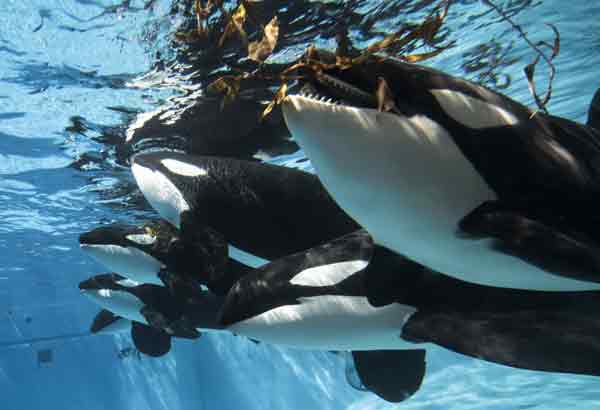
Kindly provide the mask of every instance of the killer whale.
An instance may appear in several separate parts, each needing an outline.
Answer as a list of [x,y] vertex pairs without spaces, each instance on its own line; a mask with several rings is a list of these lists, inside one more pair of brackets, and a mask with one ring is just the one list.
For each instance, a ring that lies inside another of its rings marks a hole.
[[270,101],[274,94],[265,86],[258,86],[243,91],[238,97],[227,104],[221,105],[222,95],[211,95],[198,91],[191,95],[171,97],[168,101],[156,110],[138,114],[125,131],[126,145],[134,152],[140,152],[145,149],[169,147],[198,155],[241,158],[250,160],[258,156],[270,156],[290,154],[298,150],[298,145],[291,140],[280,110],[276,109],[267,117],[261,120],[261,114],[265,108],[264,101]]
[[[351,350],[419,349],[435,344],[461,354],[513,367],[542,371],[600,375],[600,350],[596,341],[600,323],[594,316],[600,304],[600,292],[548,292],[491,287],[465,282],[431,270],[381,246],[375,245],[366,231],[359,231],[307,251],[278,260],[255,270],[242,278],[232,287],[221,310],[221,323],[258,340],[289,345],[304,343],[314,348],[321,346]],[[376,309],[395,309],[396,315],[379,322],[369,314],[385,316],[384,311]],[[286,332],[271,335],[269,326],[256,326],[259,321],[272,326],[286,326]],[[352,320],[344,323],[343,316],[336,318],[336,311],[351,312]],[[388,345],[385,330],[394,330],[395,339]],[[323,312],[327,312],[326,324],[319,321]],[[331,339],[336,339],[337,346],[328,346]],[[539,340],[544,340],[544,349],[540,349]],[[255,326],[251,329],[245,329],[250,324]]]
[[186,321],[183,308],[186,300],[193,296],[197,290],[189,288],[187,292],[173,293],[163,286],[151,284],[139,284],[115,273],[97,275],[80,283],[79,288],[83,293],[103,308],[95,317],[91,327],[92,333],[98,333],[103,331],[117,323],[119,327],[130,326],[132,340],[139,351],[150,356],[158,357],[170,352],[172,337],[191,339],[196,339],[200,337],[200,332]]
[[[326,189],[346,212],[373,235],[377,243],[428,267],[466,281],[496,287],[549,291],[600,290],[600,239],[598,235],[596,209],[600,199],[600,133],[591,126],[585,126],[565,119],[531,111],[517,102],[486,88],[430,68],[389,60],[372,59],[347,69],[327,69],[313,77],[306,76],[304,94],[290,95],[283,102],[284,116],[292,134],[311,161]],[[387,107],[387,112],[379,111],[376,93],[387,89],[379,105]]]
[[[226,306],[224,298],[206,291],[196,293],[188,298],[177,297],[160,286],[152,285],[143,285],[129,286],[119,274],[102,274],[89,279],[79,285],[83,293],[104,309],[95,318],[92,328],[106,326],[116,321],[131,323],[131,333],[134,344],[140,352],[154,357],[162,356],[170,351],[173,337],[193,338],[194,332],[217,331],[225,330],[237,335],[247,336],[251,340],[260,342],[246,331],[254,325],[243,324],[224,325],[218,312]],[[391,351],[384,355],[377,351],[352,351],[353,360],[362,383],[369,390],[388,401],[397,402],[405,400],[417,391],[421,384],[425,371],[425,351],[421,349],[407,349],[409,350]],[[399,322],[393,316],[393,312],[384,312],[390,321]],[[386,343],[398,344],[390,336]],[[296,344],[296,347],[313,348],[311,344],[304,346]],[[286,327],[277,325],[282,332],[287,332]],[[350,245],[347,250],[354,253],[354,248]],[[378,315],[371,315],[371,319],[376,319]]]
[[140,189],[153,208],[165,219],[180,229],[181,236],[185,237],[187,231],[192,232],[199,226],[211,228],[222,234],[231,245],[260,258],[271,260],[304,250],[356,230],[360,227],[339,208],[322,186],[317,177],[309,173],[294,169],[273,165],[226,158],[202,157],[167,151],[139,154],[133,157],[131,169]]
[[[595,314],[600,304],[600,292],[546,292],[488,287],[458,280],[431,270],[374,243],[369,234],[361,230],[300,253],[283,258],[256,269],[239,279],[224,298],[205,291],[182,300],[167,292],[168,304],[177,303],[176,315],[170,314],[168,320],[156,320],[149,324],[160,328],[185,328],[200,331],[229,331],[258,341],[305,349],[352,351],[355,358],[373,355],[381,361],[386,352],[404,351],[411,368],[397,369],[404,378],[403,386],[419,386],[425,372],[425,352],[434,344],[458,353],[507,366],[540,371],[600,375],[600,323]],[[104,297],[99,289],[94,301],[104,308],[135,321],[141,308],[129,299],[117,302],[114,293]],[[154,304],[150,308],[158,317],[164,309]],[[123,305],[129,305],[134,314],[127,313]],[[377,386],[386,394],[380,378]],[[152,284],[145,289],[162,289]],[[540,349],[540,340],[544,340],[544,348]],[[376,373],[371,381],[379,380]]]
[[110,270],[141,284],[143,283],[168,286],[172,291],[177,285],[177,281],[193,282],[205,286],[216,294],[225,294],[233,283],[247,272],[250,268],[228,257],[228,246],[221,234],[207,227],[195,226],[187,237],[182,238],[177,229],[165,221],[149,221],[142,225],[111,224],[101,226],[80,235],[79,240],[81,249],[97,260]]

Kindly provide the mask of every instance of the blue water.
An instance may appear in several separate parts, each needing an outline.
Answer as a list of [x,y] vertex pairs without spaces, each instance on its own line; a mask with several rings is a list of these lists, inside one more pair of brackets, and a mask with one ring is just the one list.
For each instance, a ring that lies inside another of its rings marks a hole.
[[[387,409],[395,407],[368,393],[353,390],[345,381],[343,357],[324,352],[302,352],[250,342],[230,335],[206,335],[197,342],[177,341],[170,355],[160,359],[117,358],[118,350],[132,346],[128,336],[88,336],[88,327],[97,309],[78,294],[77,282],[104,270],[78,250],[77,235],[101,222],[142,220],[150,214],[134,187],[122,149],[125,130],[136,114],[155,109],[180,92],[185,81],[173,82],[167,74],[152,70],[157,51],[169,55],[168,40],[182,16],[170,14],[171,1],[48,0],[0,1],[0,235],[0,406],[1,410],[59,409],[63,410],[122,409]],[[600,380],[592,377],[550,374],[513,369],[470,359],[439,349],[428,357],[428,372],[420,392],[398,408],[433,410],[588,409],[600,407]],[[587,0],[561,1],[497,0],[536,41],[553,39],[544,22],[555,23],[561,32],[561,53],[555,61],[558,72],[549,109],[554,114],[584,122],[590,98],[600,85],[600,2]],[[512,80],[503,91],[520,102],[533,106],[522,70],[534,55],[507,24],[477,0],[456,1],[447,22],[458,45],[427,64],[475,80],[493,64],[499,83],[487,80],[486,85],[502,87],[507,76]],[[386,11],[382,1],[356,2],[356,9],[367,16]],[[270,160],[276,163],[311,168],[298,153]],[[396,14],[376,20],[375,26],[386,31],[403,17]],[[421,17],[417,2],[404,1],[406,11]],[[303,51],[307,44],[301,42],[277,58]],[[322,46],[331,46],[331,40],[317,36],[313,41]]]

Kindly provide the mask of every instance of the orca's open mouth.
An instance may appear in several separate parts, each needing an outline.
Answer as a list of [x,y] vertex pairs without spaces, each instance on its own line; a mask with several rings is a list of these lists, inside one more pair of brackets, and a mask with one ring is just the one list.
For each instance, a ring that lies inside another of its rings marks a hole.
[[370,108],[377,109],[378,105],[376,92],[365,87],[358,86],[346,81],[332,74],[322,73],[301,80],[298,95],[323,103],[361,108]]
[[374,57],[347,65],[334,63],[333,57],[319,54],[316,58],[308,58],[306,62],[301,62],[292,70],[297,80],[293,94],[324,104],[332,104],[348,108],[371,109],[408,117],[429,110],[432,100],[428,90],[434,88],[443,80],[442,75],[429,68],[390,59],[382,59]]
[[[404,80],[395,78],[395,74],[406,68],[392,62],[380,62],[359,65],[343,68],[336,67],[324,69],[316,69],[310,66],[305,67],[300,73],[297,95],[322,104],[329,104],[349,108],[370,109],[397,114],[403,116],[409,116],[414,114],[415,110],[406,94],[411,91],[397,88],[399,84],[405,84]],[[400,94],[398,99],[396,93]],[[394,80],[393,83],[387,80]]]

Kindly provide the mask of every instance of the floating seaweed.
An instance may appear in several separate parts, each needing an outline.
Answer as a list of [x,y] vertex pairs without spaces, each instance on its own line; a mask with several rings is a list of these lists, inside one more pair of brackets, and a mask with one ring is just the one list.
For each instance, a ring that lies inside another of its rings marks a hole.
[[[332,68],[345,70],[375,59],[391,58],[411,63],[423,62],[435,57],[456,44],[454,41],[446,42],[440,33],[453,0],[440,0],[420,23],[407,23],[362,50],[355,48],[344,29],[336,36],[337,46],[334,60],[323,59],[323,53],[318,53],[314,46],[310,46],[299,60],[291,63],[278,65],[267,61],[277,48],[280,32],[277,14],[266,23],[260,9],[264,1],[238,0],[234,7],[226,11],[222,0],[209,0],[204,3],[200,0],[195,0],[196,30],[186,35],[178,35],[188,41],[195,41],[200,37],[208,41],[210,49],[221,50],[223,55],[234,52],[224,50],[228,45],[242,54],[241,62],[237,64],[225,64],[228,72],[213,79],[206,88],[207,93],[222,96],[221,109],[236,99],[248,82],[255,86],[277,89],[272,100],[266,107],[260,118],[267,116],[284,98],[289,87],[288,82],[311,76],[321,76],[323,72]],[[524,70],[530,90],[539,109],[547,113],[546,106],[551,97],[555,69],[551,61],[558,55],[560,48],[560,36],[555,26],[549,24],[555,34],[554,45],[543,41],[533,44],[520,27],[496,5],[490,0],[484,0],[486,4],[513,26],[538,55]],[[543,98],[538,95],[534,81],[535,68],[540,59],[545,60],[551,70],[548,88]],[[385,79],[374,93],[381,110],[393,110],[391,97],[384,92]],[[548,48],[552,51],[550,57],[544,54],[540,48]],[[427,47],[429,51],[414,53],[420,47]],[[250,41],[250,37],[256,38],[262,32],[261,38]],[[233,44],[233,40],[238,40],[237,45]]]
[[[506,21],[513,27],[526,42],[537,54],[534,60],[524,68],[530,92],[534,98],[539,110],[548,114],[547,105],[551,98],[553,89],[552,84],[556,73],[556,69],[552,61],[560,53],[560,33],[554,24],[546,23],[553,31],[555,36],[553,45],[545,41],[541,41],[534,43],[529,39],[523,29],[510,18],[506,13],[490,0],[484,0],[484,3],[493,9]],[[535,69],[540,59],[544,60],[550,68],[550,75],[548,80],[548,84],[546,92],[543,98],[538,95],[534,81]],[[542,50],[542,46],[551,50],[551,55],[547,56]],[[533,116],[538,112],[536,111],[531,115]]]
[[[396,58],[409,62],[420,62],[434,57],[455,44],[451,42],[440,46],[437,36],[447,15],[451,2],[450,0],[441,0],[421,24],[406,24],[395,32],[372,44],[363,50],[355,50],[345,32],[336,37],[338,45],[334,62],[323,61],[321,54],[316,52],[314,47],[310,47],[301,60],[281,69],[280,73],[267,72],[264,63],[276,48],[279,35],[279,28],[277,16],[272,17],[269,23],[264,26],[262,40],[249,42],[244,26],[247,18],[247,1],[240,1],[231,15],[219,40],[219,47],[223,46],[228,38],[237,35],[247,50],[247,58],[262,65],[252,72],[242,72],[237,75],[226,75],[218,78],[207,86],[207,93],[221,93],[223,97],[221,107],[233,101],[238,96],[244,80],[255,79],[278,82],[280,86],[273,99],[267,106],[263,113],[262,118],[269,114],[283,99],[288,88],[287,81],[300,79],[307,75],[320,75],[325,70],[333,68],[346,69],[362,64],[373,58]],[[417,54],[407,54],[406,50],[414,49],[420,45],[431,47],[433,51]],[[198,17],[199,24],[204,28],[205,17]],[[391,104],[388,97],[381,107],[386,107]]]

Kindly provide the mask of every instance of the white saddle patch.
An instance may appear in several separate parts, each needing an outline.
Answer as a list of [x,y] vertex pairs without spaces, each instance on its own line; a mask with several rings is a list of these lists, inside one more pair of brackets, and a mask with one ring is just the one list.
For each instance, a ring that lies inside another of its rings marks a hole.
[[447,114],[463,125],[473,129],[483,129],[501,126],[514,125],[518,123],[518,119],[511,113],[502,108],[479,99],[471,97],[460,92],[444,89],[430,90],[438,102]]
[[164,159],[160,161],[164,166],[172,172],[179,175],[191,177],[206,176],[207,174],[206,169],[198,167],[192,164],[173,159]]
[[126,278],[115,282],[119,285],[125,287],[135,287],[141,285],[141,283],[135,281],[128,278]]
[[300,272],[291,279],[290,282],[295,285],[310,286],[318,287],[325,286],[334,286],[353,274],[365,268],[368,264],[368,262],[364,260],[353,260],[312,267]]

